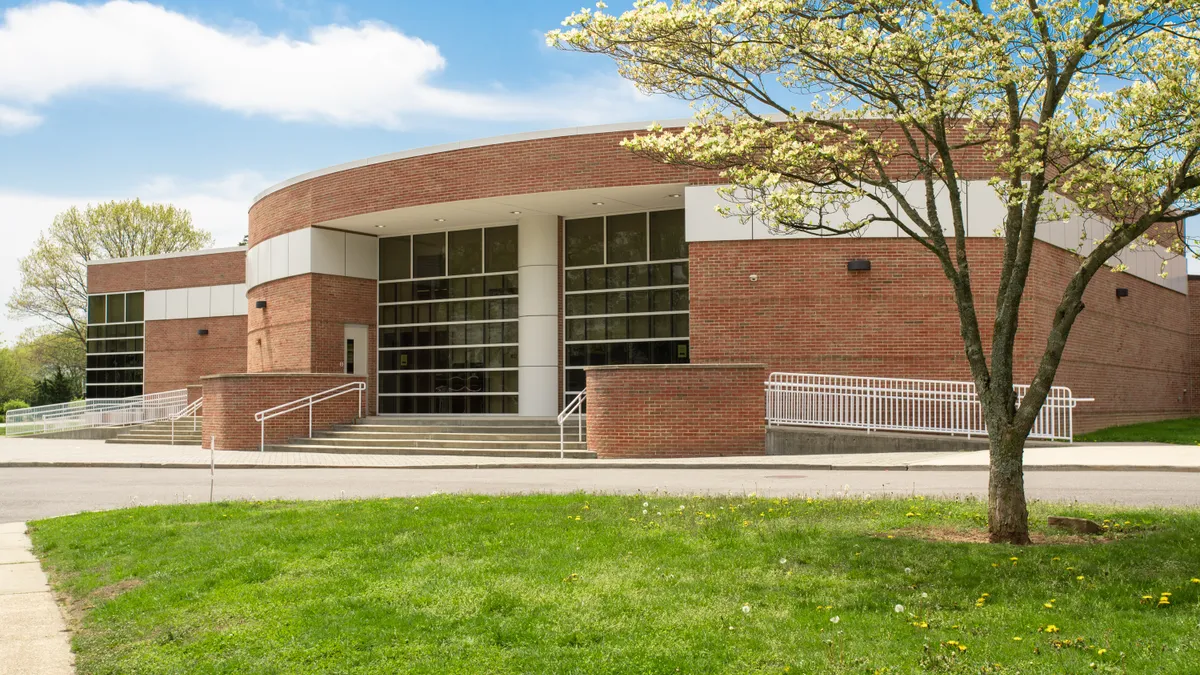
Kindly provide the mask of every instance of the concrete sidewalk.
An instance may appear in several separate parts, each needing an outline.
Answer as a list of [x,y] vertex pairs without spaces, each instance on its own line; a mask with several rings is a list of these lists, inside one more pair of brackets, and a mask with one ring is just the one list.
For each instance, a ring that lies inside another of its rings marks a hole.
[[69,637],[63,617],[51,592],[40,564],[31,553],[31,543],[25,532],[25,523],[0,524],[0,670],[9,675],[69,675],[75,673]]
[[[677,469],[883,470],[894,471],[921,470],[986,470],[988,463],[987,451],[728,457],[612,460],[532,459],[438,455],[371,455],[288,452],[216,451],[210,459],[210,451],[188,446],[119,445],[90,440],[52,439],[29,439],[0,437],[0,467],[208,468],[212,458],[219,469],[279,468],[456,469],[470,468]],[[1081,444],[1069,446],[1030,448],[1025,453],[1026,470],[1157,471],[1200,472],[1200,447],[1160,444]]]

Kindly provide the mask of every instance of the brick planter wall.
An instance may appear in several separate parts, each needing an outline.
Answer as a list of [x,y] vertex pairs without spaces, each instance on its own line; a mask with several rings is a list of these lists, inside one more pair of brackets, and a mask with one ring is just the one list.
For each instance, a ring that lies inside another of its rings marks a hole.
[[680,365],[642,365],[593,367],[587,369],[587,446],[601,458],[733,456],[765,454],[764,405],[765,367],[757,364],[684,364]]
[[[365,380],[363,376],[317,373],[252,373],[207,376],[202,379],[204,401],[203,424],[203,447],[208,448],[215,435],[216,448],[222,450],[258,450],[261,425],[253,419],[256,412],[351,382]],[[313,406],[313,430],[327,429],[335,424],[350,423],[358,414],[358,393],[350,393]],[[308,410],[303,409],[266,421],[266,442],[271,443],[308,435]]]

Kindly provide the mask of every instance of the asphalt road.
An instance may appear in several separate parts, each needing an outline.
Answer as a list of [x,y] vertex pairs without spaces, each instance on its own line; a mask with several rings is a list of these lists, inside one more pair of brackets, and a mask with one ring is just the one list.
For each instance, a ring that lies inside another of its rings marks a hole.
[[[371,469],[218,469],[214,487],[214,499],[326,499],[426,495],[432,492],[501,493],[563,493],[581,491],[612,493],[662,492],[676,494],[741,494],[752,492],[769,496],[831,496],[847,491],[851,494],[951,496],[986,495],[987,475],[985,471],[833,471],[618,469],[477,469],[455,470]],[[209,471],[191,469],[91,468],[0,468],[0,522],[22,521],[92,510],[103,510],[136,505],[208,501]],[[1068,472],[1031,472],[1025,476],[1029,498],[1047,501],[1172,506],[1200,506],[1200,473],[1076,471]]]

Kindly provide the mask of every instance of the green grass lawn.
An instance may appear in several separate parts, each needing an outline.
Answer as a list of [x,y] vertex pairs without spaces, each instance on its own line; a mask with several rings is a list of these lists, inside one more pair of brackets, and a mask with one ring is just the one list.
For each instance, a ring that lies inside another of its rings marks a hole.
[[1200,445],[1200,417],[1185,418],[1112,427],[1074,437],[1076,441],[1097,442],[1154,442],[1191,445]]
[[[1029,548],[943,541],[979,532],[985,508],[977,501],[784,500],[573,495],[497,497],[433,496],[417,499],[144,507],[41,521],[31,525],[35,547],[80,622],[74,641],[80,673],[1034,673],[1197,673],[1200,656],[1200,512],[1033,507],[1038,523],[1049,513],[1088,515],[1111,522],[1110,541],[1061,539]],[[937,532],[942,542],[915,538],[913,531]]]

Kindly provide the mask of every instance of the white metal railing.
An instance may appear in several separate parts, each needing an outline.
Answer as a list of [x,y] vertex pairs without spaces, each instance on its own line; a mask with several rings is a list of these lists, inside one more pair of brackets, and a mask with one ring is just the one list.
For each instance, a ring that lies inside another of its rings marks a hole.
[[565,425],[571,415],[576,414],[578,426],[577,431],[577,441],[582,443],[583,437],[583,416],[581,409],[586,399],[586,388],[572,399],[557,417],[557,421],[560,428],[560,459],[565,457]]
[[177,420],[184,417],[191,416],[193,425],[193,432],[197,427],[196,412],[202,408],[203,404],[203,396],[199,398],[177,413],[170,418],[171,432],[171,445],[174,445],[175,435],[175,428]]
[[[971,436],[982,436],[987,434],[981,405],[973,382],[866,377],[775,372],[766,381],[766,420],[768,425],[792,425],[917,432]],[[1031,438],[1071,441],[1073,436],[1073,410],[1078,403],[1095,400],[1090,398],[1075,398],[1068,387],[1056,386],[1051,388],[1030,433]],[[1028,390],[1028,385],[1014,385],[1019,402]]]
[[90,399],[9,411],[7,416],[6,433],[11,436],[18,436],[87,428],[131,425],[167,419],[187,405],[187,389],[181,389],[123,398]]
[[313,426],[313,405],[354,392],[358,393],[358,416],[363,417],[363,394],[366,390],[366,383],[361,381],[348,383],[299,399],[258,412],[254,415],[255,420],[260,422],[260,451],[265,450],[265,422],[270,419],[305,408],[308,408],[308,437],[312,438]]

